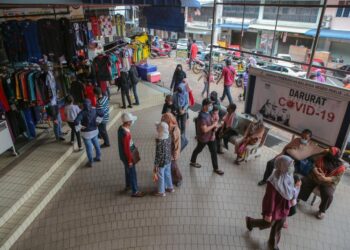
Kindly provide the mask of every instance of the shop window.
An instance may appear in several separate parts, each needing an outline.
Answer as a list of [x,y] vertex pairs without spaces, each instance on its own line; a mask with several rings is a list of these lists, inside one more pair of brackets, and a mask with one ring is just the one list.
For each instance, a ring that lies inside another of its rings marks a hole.
[[336,13],[336,17],[350,17],[350,5],[350,1],[339,1],[339,5],[343,6],[348,5],[349,5],[349,7],[340,7],[338,8]]

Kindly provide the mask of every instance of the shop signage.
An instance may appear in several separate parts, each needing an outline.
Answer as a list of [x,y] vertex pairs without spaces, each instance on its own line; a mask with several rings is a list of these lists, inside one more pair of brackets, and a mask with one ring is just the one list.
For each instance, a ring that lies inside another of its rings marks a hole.
[[310,129],[313,133],[313,138],[322,144],[336,146],[343,148],[347,140],[348,130],[350,122],[350,91],[332,86],[294,77],[287,76],[273,72],[255,68],[250,69],[250,77],[245,112],[249,114],[255,114],[259,112],[264,115],[265,121],[295,133],[299,133],[306,128]]

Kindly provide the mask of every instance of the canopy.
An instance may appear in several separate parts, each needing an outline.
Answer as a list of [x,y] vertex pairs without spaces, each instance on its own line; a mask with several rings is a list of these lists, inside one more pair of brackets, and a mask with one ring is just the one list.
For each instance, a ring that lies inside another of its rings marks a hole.
[[[241,30],[242,28],[242,23],[226,23],[222,24],[219,24],[215,26],[226,29],[237,30]],[[247,30],[248,28],[248,24],[243,24],[243,30]]]
[[[321,29],[319,37],[322,38],[330,38],[337,39],[350,40],[350,31],[335,30]],[[305,35],[310,36],[315,36],[317,31],[316,29],[311,29],[306,32],[305,31]]]
[[[277,31],[281,32],[285,32],[296,33],[305,34],[306,30],[307,31],[309,30],[306,28],[293,27],[289,26],[285,26],[277,25],[276,30]],[[275,30],[275,25],[263,24],[251,24],[250,26],[249,24],[249,29],[266,30],[271,30],[271,31]]]

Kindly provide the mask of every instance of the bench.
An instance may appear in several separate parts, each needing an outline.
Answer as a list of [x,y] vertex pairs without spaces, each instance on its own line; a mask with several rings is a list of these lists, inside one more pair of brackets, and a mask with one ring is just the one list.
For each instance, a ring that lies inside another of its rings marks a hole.
[[[232,136],[229,140],[230,143],[234,145],[238,144],[243,138],[243,136],[246,130],[250,124],[254,121],[253,117],[245,114],[237,114],[236,120],[232,128],[239,134],[236,136]],[[246,162],[252,159],[254,159],[260,156],[261,156],[261,148],[264,144],[266,140],[268,133],[270,129],[269,128],[265,126],[265,132],[259,144],[247,146],[247,153],[245,154],[244,161]]]

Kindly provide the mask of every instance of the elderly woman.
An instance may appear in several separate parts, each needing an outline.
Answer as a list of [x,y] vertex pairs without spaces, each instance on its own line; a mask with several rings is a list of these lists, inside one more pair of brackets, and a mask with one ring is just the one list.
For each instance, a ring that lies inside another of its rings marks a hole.
[[177,160],[179,159],[181,150],[181,132],[179,128],[175,117],[172,113],[168,112],[164,114],[163,114],[161,118],[161,121],[167,123],[169,127],[169,131],[171,139],[171,168],[172,180],[174,185],[179,187],[182,183],[182,175],[179,168],[178,169]]
[[326,211],[332,203],[333,197],[336,187],[344,173],[346,168],[343,163],[340,159],[340,150],[335,147],[331,147],[327,153],[316,160],[312,172],[307,176],[302,179],[302,185],[299,196],[298,198],[304,201],[306,201],[315,187],[318,187],[320,191],[321,201],[318,212],[315,216],[319,219],[324,219]]
[[265,130],[264,124],[263,121],[263,117],[259,112],[256,116],[256,122],[250,124],[246,130],[243,138],[240,142],[235,145],[235,151],[237,155],[237,157],[235,161],[235,164],[239,165],[244,159],[244,155],[246,154],[248,146],[251,146],[259,144],[264,134]]
[[253,228],[257,227],[261,230],[272,227],[270,232],[270,236],[268,242],[270,247],[275,250],[279,249],[278,246],[280,239],[282,229],[290,210],[291,202],[295,193],[294,181],[293,177],[294,165],[293,159],[288,156],[278,156],[275,162],[275,169],[272,175],[269,177],[264,198],[262,204],[262,219],[254,219],[246,216],[246,226],[249,231],[253,231]]

